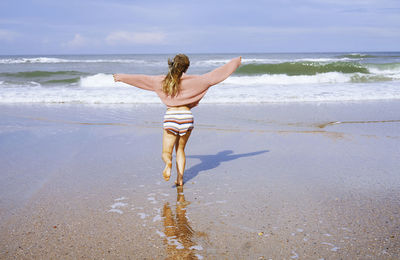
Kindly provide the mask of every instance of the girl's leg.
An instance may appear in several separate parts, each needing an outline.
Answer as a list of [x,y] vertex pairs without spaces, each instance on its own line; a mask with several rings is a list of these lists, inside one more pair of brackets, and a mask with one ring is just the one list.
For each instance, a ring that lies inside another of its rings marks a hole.
[[190,136],[192,130],[188,130],[186,134],[182,136],[180,136],[175,147],[176,149],[176,158],[177,174],[177,178],[176,182],[175,182],[177,186],[182,186],[183,184],[183,178],[185,166],[186,159],[185,156],[185,152],[184,150],[187,142]]
[[172,156],[173,148],[179,137],[179,135],[176,135],[164,129],[163,132],[163,137],[162,154],[162,158],[166,165],[164,170],[163,173],[163,177],[167,182],[169,179],[171,174],[172,160]]

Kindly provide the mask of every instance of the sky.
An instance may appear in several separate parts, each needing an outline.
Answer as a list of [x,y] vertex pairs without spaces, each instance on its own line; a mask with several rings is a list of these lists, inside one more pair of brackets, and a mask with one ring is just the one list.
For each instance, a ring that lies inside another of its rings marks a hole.
[[114,54],[137,53],[258,53],[285,52],[355,52],[378,51],[400,51],[400,0],[240,0],[169,0],[117,0],[113,1],[95,0],[0,0],[0,55],[37,54]]

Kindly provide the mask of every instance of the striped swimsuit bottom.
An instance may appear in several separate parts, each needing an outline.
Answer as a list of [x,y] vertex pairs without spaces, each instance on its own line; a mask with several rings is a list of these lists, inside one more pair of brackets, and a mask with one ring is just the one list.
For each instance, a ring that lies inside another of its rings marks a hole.
[[182,136],[186,134],[188,130],[190,130],[194,128],[194,118],[191,111],[189,110],[167,110],[164,116],[163,128],[176,135],[178,135]]

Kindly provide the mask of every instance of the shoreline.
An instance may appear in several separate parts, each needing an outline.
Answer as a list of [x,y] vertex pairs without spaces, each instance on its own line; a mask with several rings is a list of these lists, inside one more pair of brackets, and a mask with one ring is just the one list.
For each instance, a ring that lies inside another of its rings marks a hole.
[[2,172],[0,230],[0,258],[102,258],[164,258],[168,257],[211,258],[303,258],[307,259],[368,258],[390,259],[400,257],[400,205],[397,200],[399,196],[400,140],[400,101],[374,102],[343,103],[220,105],[202,104],[193,109],[195,128],[187,148],[187,163],[183,190],[174,189],[173,180],[177,173],[173,170],[170,183],[163,182],[161,175],[163,167],[160,157],[162,116],[165,110],[163,105],[19,105],[0,105],[0,160]]

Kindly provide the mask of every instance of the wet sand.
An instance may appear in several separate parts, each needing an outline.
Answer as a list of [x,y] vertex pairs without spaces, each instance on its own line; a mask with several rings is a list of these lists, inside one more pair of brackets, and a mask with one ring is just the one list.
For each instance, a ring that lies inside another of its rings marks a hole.
[[162,180],[161,139],[161,123],[164,107],[160,105],[117,105],[113,106],[93,105],[0,105],[0,259],[74,259],[78,258],[137,259],[389,259],[400,258],[400,101],[383,102],[246,105],[201,105],[193,110],[195,118],[195,128],[187,147],[187,163],[183,189],[172,185],[177,173],[174,169],[169,183]]

